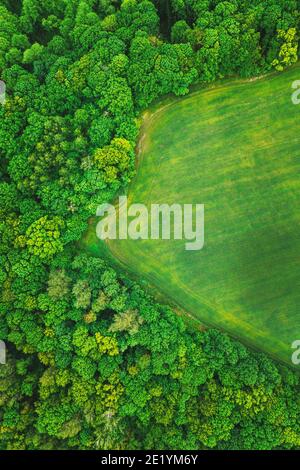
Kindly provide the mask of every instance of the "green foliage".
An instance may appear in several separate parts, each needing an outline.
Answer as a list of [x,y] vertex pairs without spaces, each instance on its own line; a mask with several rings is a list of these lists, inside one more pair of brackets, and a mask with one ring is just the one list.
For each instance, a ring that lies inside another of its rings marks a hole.
[[67,275],[66,276],[65,270],[60,270],[58,271],[54,271],[50,272],[49,276],[48,285],[48,293],[51,298],[55,299],[59,299],[63,298],[68,294],[69,288],[68,288],[70,280]]
[[28,247],[29,252],[43,259],[51,258],[54,254],[62,250],[63,246],[60,240],[60,231],[64,224],[63,220],[58,217],[54,217],[50,220],[47,215],[35,221],[27,230],[26,233],[26,238],[25,242]]
[[141,324],[143,323],[143,319],[138,315],[138,311],[129,309],[122,313],[119,313],[115,315],[112,323],[110,327],[109,331],[114,332],[127,332],[132,335],[137,333]]
[[98,205],[112,200],[118,190],[127,186],[134,173],[134,150],[139,129],[138,113],[163,94],[185,95],[193,83],[203,83],[234,74],[248,77],[290,65],[298,58],[299,5],[293,0],[244,1],[170,0],[171,43],[165,36],[164,23],[157,13],[158,2],[153,0],[69,0],[21,0],[17,9],[14,1],[0,1],[0,74],[7,91],[5,105],[0,107],[0,336],[8,344],[8,365],[0,368],[0,449],[106,449],[155,448],[172,449],[219,448],[245,449],[296,448],[300,446],[299,383],[297,375],[214,330],[198,331],[188,329],[179,317],[167,307],[158,304],[136,284],[117,273],[101,259],[78,254],[78,243]]
[[34,43],[30,48],[24,51],[23,59],[23,63],[26,64],[31,64],[36,61],[40,59],[42,55],[44,48],[43,46],[37,43]]
[[286,32],[282,30],[278,30],[278,38],[282,43],[280,48],[279,55],[279,59],[275,59],[271,64],[279,71],[283,71],[285,67],[289,66],[298,61],[298,40],[296,36],[297,34],[296,28],[291,28]]
[[129,142],[125,139],[120,138],[116,138],[112,140],[110,145],[96,151],[94,155],[94,160],[96,167],[102,171],[103,175],[104,181],[108,183],[111,183],[118,180],[122,174],[123,176],[129,168],[132,155],[132,149]]
[[[10,358],[8,367],[0,368],[0,440],[2,448],[111,448],[202,448],[267,449],[275,447],[293,448],[299,444],[299,380],[297,375],[285,368],[280,368],[264,355],[251,352],[222,333],[212,330],[192,331],[167,307],[157,304],[134,283],[123,280],[100,260],[81,255],[76,257],[70,252],[60,256],[59,264],[64,265],[64,271],[56,271],[54,262],[44,293],[38,295],[38,305],[33,305],[34,315],[17,311],[10,319],[9,345],[15,343],[20,351],[14,359]],[[74,315],[73,294],[80,282],[89,293],[89,304],[94,304],[101,299],[101,309],[91,322],[85,322],[84,315],[90,311],[86,301],[76,306],[78,313],[76,322],[69,320]],[[107,308],[108,297],[103,294],[113,283],[115,287],[108,292],[124,292],[126,309],[123,313]],[[57,297],[58,279],[62,279],[63,296]],[[89,439],[82,439],[84,428],[89,434]],[[89,280],[77,281],[84,278],[91,271]]]

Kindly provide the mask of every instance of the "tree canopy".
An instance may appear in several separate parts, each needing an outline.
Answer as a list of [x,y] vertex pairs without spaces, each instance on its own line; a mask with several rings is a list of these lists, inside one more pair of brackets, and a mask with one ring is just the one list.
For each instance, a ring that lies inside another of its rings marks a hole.
[[206,448],[247,449],[296,448],[300,446],[300,399],[298,375],[262,354],[254,352],[219,331],[190,328],[170,307],[160,304],[127,276],[113,268],[109,262],[78,251],[78,243],[98,205],[112,200],[119,190],[126,187],[134,174],[135,147],[140,125],[139,113],[156,99],[169,93],[179,96],[187,94],[192,84],[203,84],[232,75],[250,77],[276,69],[280,71],[298,60],[300,8],[297,0],[169,0],[167,14],[158,0],[21,0],[0,0],[0,78],[6,83],[6,99],[0,110],[0,337],[7,343],[9,364],[0,367],[0,449],[201,449]]

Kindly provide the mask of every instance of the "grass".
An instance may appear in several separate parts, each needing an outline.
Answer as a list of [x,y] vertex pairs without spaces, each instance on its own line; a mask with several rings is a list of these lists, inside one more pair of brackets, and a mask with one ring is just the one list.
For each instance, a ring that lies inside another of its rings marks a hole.
[[[152,203],[205,203],[205,245],[202,251],[184,251],[184,240],[115,240],[108,243],[110,253],[132,273],[148,285],[154,286],[167,298],[204,324],[217,327],[284,362],[291,364],[291,343],[300,337],[300,235],[299,228],[300,174],[299,170],[300,138],[300,106],[293,105],[291,99],[293,81],[300,78],[300,68],[298,65],[281,74],[276,74],[251,81],[230,81],[209,89],[197,91],[182,99],[167,100],[145,114],[140,138],[138,171],[128,191],[129,202],[145,203],[148,207]],[[92,223],[83,241],[95,255],[105,249],[95,236],[95,227]]]

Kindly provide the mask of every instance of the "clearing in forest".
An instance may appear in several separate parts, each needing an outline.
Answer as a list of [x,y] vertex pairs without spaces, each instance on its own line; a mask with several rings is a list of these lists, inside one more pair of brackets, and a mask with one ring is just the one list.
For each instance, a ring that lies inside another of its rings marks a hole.
[[[184,240],[111,240],[108,244],[111,253],[136,276],[154,286],[169,299],[205,324],[224,330],[248,344],[261,349],[291,365],[291,343],[300,337],[300,235],[299,228],[300,174],[299,170],[300,154],[300,107],[292,103],[292,83],[300,77],[300,67],[296,66],[281,74],[276,74],[249,82],[235,80],[204,90],[197,91],[184,98],[168,100],[145,114],[139,149],[137,173],[128,191],[129,203],[144,203],[150,208],[151,203],[166,204],[205,204],[205,245],[201,251],[185,251]],[[95,245],[95,224],[84,240]]]

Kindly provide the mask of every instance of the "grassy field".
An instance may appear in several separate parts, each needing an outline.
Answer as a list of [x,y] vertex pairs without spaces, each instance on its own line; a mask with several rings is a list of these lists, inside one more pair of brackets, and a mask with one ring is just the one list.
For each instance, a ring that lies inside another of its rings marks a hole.
[[[235,80],[201,91],[197,91],[182,99],[167,100],[146,113],[140,137],[137,174],[128,191],[129,201],[149,205],[153,203],[203,203],[205,207],[205,245],[202,251],[185,251],[184,240],[117,240],[108,242],[110,251],[128,270],[156,288],[180,307],[205,324],[224,330],[248,344],[265,351],[273,356],[290,364],[291,344],[295,339],[300,339],[300,234],[299,230],[300,172],[300,106],[293,105],[291,99],[293,81],[300,78],[300,67],[296,66],[283,73],[245,82]],[[100,244],[96,242],[94,229],[92,225],[84,240],[96,254]]]

